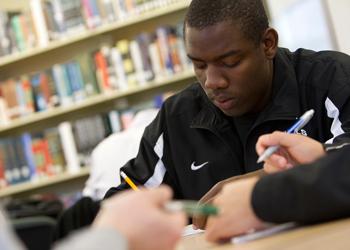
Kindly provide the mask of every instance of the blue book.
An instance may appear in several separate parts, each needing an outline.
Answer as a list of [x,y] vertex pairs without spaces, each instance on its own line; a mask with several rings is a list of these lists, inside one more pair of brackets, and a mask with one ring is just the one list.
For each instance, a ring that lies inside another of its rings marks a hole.
[[27,164],[28,169],[29,173],[29,178],[32,179],[36,176],[36,169],[33,151],[32,150],[32,138],[30,134],[29,133],[25,133],[20,136],[20,141],[21,141],[24,158]]
[[35,108],[36,111],[41,111],[46,110],[48,105],[45,99],[44,95],[41,90],[41,77],[40,73],[35,73],[31,78],[31,82],[34,100]]
[[83,95],[82,92],[84,92],[84,85],[83,87],[82,82],[81,73],[80,75],[77,73],[76,64],[75,62],[70,62],[65,64],[65,67],[72,93],[74,100],[79,100],[83,99]]
[[72,100],[71,91],[68,80],[65,70],[64,66],[57,64],[52,67],[52,74],[55,87],[57,91],[57,93],[59,97],[59,101],[61,105],[65,105],[71,103]]

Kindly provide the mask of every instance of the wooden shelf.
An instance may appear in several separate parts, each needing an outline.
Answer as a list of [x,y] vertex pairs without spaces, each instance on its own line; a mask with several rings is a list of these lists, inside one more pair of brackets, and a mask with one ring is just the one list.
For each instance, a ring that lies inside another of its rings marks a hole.
[[171,85],[176,83],[185,81],[189,82],[195,79],[194,74],[192,70],[190,70],[156,81],[150,81],[147,85],[129,89],[124,91],[118,91],[116,90],[106,94],[100,94],[86,99],[80,102],[65,106],[56,107],[45,111],[39,112],[12,120],[10,124],[0,126],[0,135],[7,135],[16,130],[22,128],[31,126],[32,127],[39,123],[44,123],[54,119],[63,121],[68,116],[73,113],[87,111],[93,107],[106,103],[127,97],[133,95],[146,91],[159,88],[166,85]]
[[67,37],[67,39],[54,41],[50,42],[46,47],[39,47],[27,50],[6,56],[0,58],[0,68],[6,66],[6,65],[15,63],[22,60],[55,50],[59,48],[67,46],[71,44],[92,38],[115,30],[134,25],[144,22],[148,20],[186,9],[191,1],[188,0],[184,0],[156,9],[146,12],[138,16],[133,16],[124,20],[121,20],[114,23],[104,25],[95,29],[91,30],[87,30],[78,35],[74,36]]
[[83,167],[80,172],[72,174],[73,173],[68,173],[68,172],[60,174],[56,176],[49,177],[35,181],[27,182],[14,185],[6,187],[2,189],[0,189],[0,198],[1,198],[21,193],[25,192],[29,192],[33,190],[42,188],[46,187],[60,183],[88,176],[90,171],[88,167]]

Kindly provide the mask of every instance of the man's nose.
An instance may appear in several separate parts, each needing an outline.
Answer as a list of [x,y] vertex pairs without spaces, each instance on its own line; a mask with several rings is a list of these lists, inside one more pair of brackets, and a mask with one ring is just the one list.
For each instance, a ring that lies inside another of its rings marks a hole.
[[210,89],[217,89],[226,88],[227,86],[227,81],[220,71],[214,66],[208,66],[206,71],[206,75],[205,88]]

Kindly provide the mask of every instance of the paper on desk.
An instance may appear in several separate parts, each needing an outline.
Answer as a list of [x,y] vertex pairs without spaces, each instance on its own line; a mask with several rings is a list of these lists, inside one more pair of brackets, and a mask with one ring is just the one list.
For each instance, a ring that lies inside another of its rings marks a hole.
[[296,223],[292,222],[281,224],[276,225],[272,225],[265,229],[249,233],[231,238],[231,243],[236,244],[244,243],[247,242],[266,237],[270,236],[289,229],[296,227]]
[[183,229],[182,234],[183,237],[186,236],[197,234],[203,233],[204,231],[205,230],[197,229],[193,229],[193,224],[189,224],[191,225],[188,225]]

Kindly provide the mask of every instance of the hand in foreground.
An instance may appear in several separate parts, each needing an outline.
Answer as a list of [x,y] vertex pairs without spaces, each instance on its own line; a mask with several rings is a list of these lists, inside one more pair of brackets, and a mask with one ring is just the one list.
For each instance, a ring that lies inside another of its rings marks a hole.
[[[262,176],[266,173],[262,170],[259,170],[246,174],[232,177],[219,182],[212,187],[199,201],[199,204],[211,204],[214,199],[222,189],[224,185],[243,179],[252,177],[257,176]],[[204,216],[194,216],[193,219],[193,225],[195,229],[205,229],[208,217]]]
[[259,219],[255,215],[251,205],[251,197],[252,191],[259,177],[254,177],[237,181],[224,186],[222,192],[220,192],[212,203],[219,208],[219,215],[214,217],[209,217],[205,234],[208,241],[217,241],[229,239],[230,237],[247,232],[252,229],[258,229],[263,227],[263,222]]
[[150,190],[128,191],[109,199],[104,202],[98,215],[93,224],[94,228],[111,228],[115,229],[127,239],[129,245],[129,249],[147,249],[154,250],[173,249],[180,238],[186,219],[185,215],[181,213],[172,213],[166,212],[163,208],[164,204],[169,201],[172,195],[171,190],[167,187],[162,187]]
[[289,134],[282,132],[277,131],[270,134],[260,136],[257,142],[256,147],[257,154],[260,156],[269,146],[280,145],[280,148],[273,154],[269,158],[265,160],[264,169],[267,173],[272,173],[287,169],[300,164],[305,164],[310,163],[321,157],[325,154],[322,144],[315,140],[305,136],[296,134]]

